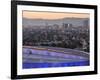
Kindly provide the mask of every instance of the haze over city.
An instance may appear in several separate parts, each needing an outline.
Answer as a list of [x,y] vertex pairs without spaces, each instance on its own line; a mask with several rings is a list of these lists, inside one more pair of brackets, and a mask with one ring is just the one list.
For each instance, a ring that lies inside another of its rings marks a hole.
[[23,18],[34,19],[55,19],[68,18],[89,18],[89,14],[87,13],[73,13],[69,12],[71,13],[67,12],[45,12],[41,11],[43,12],[39,11],[35,12],[37,11],[33,12],[35,11],[23,11],[23,15],[22,13],[23,17]]

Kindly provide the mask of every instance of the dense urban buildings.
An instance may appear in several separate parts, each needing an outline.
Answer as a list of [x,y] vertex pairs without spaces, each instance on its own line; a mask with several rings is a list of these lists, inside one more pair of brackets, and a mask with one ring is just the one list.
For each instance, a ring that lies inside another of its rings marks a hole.
[[[58,21],[60,20],[57,20],[52,22],[48,20],[49,21],[42,20],[40,21],[43,21],[41,25],[40,23],[42,22],[39,23],[38,21],[39,24],[35,25],[36,24],[32,25],[26,25],[28,26],[23,25],[23,45],[26,46],[42,46],[57,47],[67,48],[80,50],[84,51],[89,52],[89,19],[87,18],[80,19],[72,18],[67,19],[66,17],[66,20],[64,20],[60,21],[61,22],[59,23],[57,23],[57,21],[60,22]],[[23,24],[25,24],[25,20],[23,20]],[[79,20],[81,24],[78,24],[77,20],[78,22]],[[26,22],[28,22],[27,20]],[[33,21],[34,23],[34,20]],[[76,23],[75,21],[76,20]]]

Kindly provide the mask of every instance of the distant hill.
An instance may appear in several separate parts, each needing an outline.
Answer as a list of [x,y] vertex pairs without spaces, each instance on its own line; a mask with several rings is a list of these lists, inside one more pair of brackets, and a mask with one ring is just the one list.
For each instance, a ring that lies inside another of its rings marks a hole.
[[50,19],[32,19],[24,18],[22,19],[23,21],[23,26],[26,27],[32,26],[30,27],[35,26],[45,26],[46,24],[51,25],[58,24],[59,25],[63,25],[61,24],[65,23],[71,24],[76,27],[79,26],[84,26],[85,24],[86,23],[89,27],[89,18],[69,18],[55,19],[50,20],[52,19],[48,20]]

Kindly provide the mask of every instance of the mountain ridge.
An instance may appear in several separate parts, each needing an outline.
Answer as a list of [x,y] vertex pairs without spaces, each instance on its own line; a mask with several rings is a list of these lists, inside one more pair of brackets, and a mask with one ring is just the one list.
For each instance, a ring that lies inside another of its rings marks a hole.
[[72,24],[74,26],[84,26],[84,22],[85,24],[86,20],[89,26],[89,18],[78,18],[70,17],[72,18],[68,18],[54,19],[40,19],[42,18],[38,19],[32,19],[26,18],[22,18],[22,22],[23,26],[27,27],[30,26],[41,26],[39,25],[45,26],[46,24],[50,25],[59,24],[57,25],[62,25],[64,23],[68,24]]

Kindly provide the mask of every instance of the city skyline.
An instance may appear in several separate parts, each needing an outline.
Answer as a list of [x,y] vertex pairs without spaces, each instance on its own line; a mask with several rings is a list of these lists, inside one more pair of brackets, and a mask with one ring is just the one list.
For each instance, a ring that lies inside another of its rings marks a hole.
[[[44,12],[40,11],[42,12],[38,11],[37,12],[35,11],[36,12],[32,11],[23,11],[22,16],[23,18],[34,19],[55,19],[68,18],[89,18],[90,15],[87,13],[72,13],[70,12],[71,13],[67,12],[66,13],[64,12]],[[56,16],[55,17],[55,15],[56,15]]]

